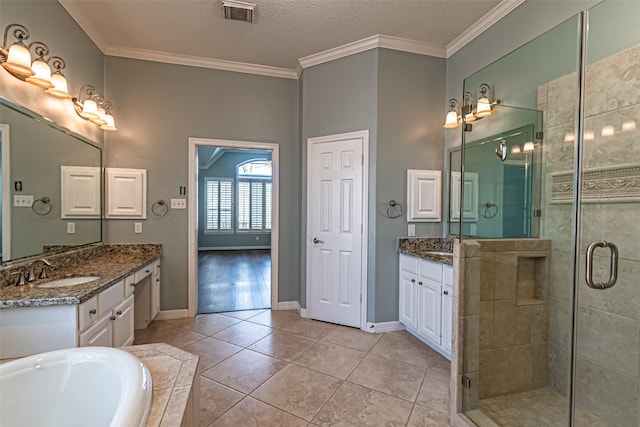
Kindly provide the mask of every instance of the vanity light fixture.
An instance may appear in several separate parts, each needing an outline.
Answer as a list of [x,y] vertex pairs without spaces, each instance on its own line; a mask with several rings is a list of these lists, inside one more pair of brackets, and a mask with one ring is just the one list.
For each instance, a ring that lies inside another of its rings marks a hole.
[[45,56],[49,54],[49,48],[42,42],[37,41],[30,44],[29,48],[33,47],[35,52],[38,57],[31,63],[31,68],[35,75],[26,78],[26,81],[37,86],[48,89],[54,87],[54,85],[51,80],[51,69],[45,57]]
[[52,73],[51,80],[53,87],[46,90],[47,94],[58,98],[65,99],[71,99],[71,96],[68,92],[68,85],[65,77],[62,73],[62,71],[66,66],[64,61],[61,57],[54,56],[49,59],[56,71]]
[[75,111],[83,119],[88,120],[97,125],[104,130],[118,130],[115,126],[115,121],[112,114],[112,104],[105,100],[104,96],[96,92],[95,86],[90,85],[83,85],[80,89],[78,97],[72,99]]
[[526,143],[525,141],[522,151],[525,153],[533,152],[535,148],[535,146],[533,142],[531,141],[527,141]]
[[442,126],[445,128],[456,128],[460,126],[460,123],[458,119],[458,115],[457,110],[458,102],[454,97],[448,101],[449,110],[446,116],[445,124]]
[[[28,39],[30,35],[29,31],[23,26],[19,24],[9,24],[5,29],[0,58],[2,65],[9,73],[22,80],[35,74],[31,68],[31,58],[29,48],[24,44],[24,40]],[[9,31],[14,28],[12,34],[16,41],[10,46],[8,46],[8,39]]]
[[521,148],[517,145],[515,145],[511,147],[511,154],[513,155],[522,153],[521,152]]
[[479,86],[479,96],[476,109],[475,115],[477,118],[481,118],[486,117],[492,114],[491,102],[492,94],[492,89],[490,85],[484,83]]

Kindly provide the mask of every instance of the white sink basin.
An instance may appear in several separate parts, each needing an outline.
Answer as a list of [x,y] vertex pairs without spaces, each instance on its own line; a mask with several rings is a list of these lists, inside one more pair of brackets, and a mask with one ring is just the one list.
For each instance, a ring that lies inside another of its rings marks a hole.
[[59,287],[72,286],[87,283],[96,280],[100,278],[99,276],[76,276],[78,277],[73,277],[58,279],[46,282],[36,285],[37,288],[55,288]]

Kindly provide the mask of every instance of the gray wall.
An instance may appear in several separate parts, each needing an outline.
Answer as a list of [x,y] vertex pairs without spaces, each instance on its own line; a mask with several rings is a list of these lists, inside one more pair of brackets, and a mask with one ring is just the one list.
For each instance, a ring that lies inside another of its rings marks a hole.
[[[4,30],[8,24],[17,23],[25,26],[30,31],[31,37],[25,42],[42,41],[49,47],[51,55],[60,56],[67,63],[63,73],[68,81],[69,93],[73,96],[77,96],[81,86],[85,84],[94,85],[99,93],[103,93],[104,71],[104,56],[91,40],[61,6],[57,1],[13,1],[1,0],[0,5],[0,29]],[[104,132],[95,125],[82,119],[75,113],[71,100],[61,100],[45,94],[43,89],[19,80],[2,70],[0,80],[1,95],[10,99],[21,105],[49,118],[55,122],[96,142],[102,143]],[[118,104],[116,104],[116,121]],[[14,42],[11,36],[10,43]]]
[[[297,300],[299,296],[299,266],[301,262],[299,244],[300,169],[298,135],[298,82],[291,80],[183,66],[111,57],[106,57],[106,85],[111,98],[118,107],[119,131],[107,135],[107,166],[141,168],[148,169],[148,202],[179,197],[179,186],[187,184],[188,164],[188,137],[198,137],[278,143],[280,147],[280,212],[279,295],[281,301]],[[133,234],[133,220],[108,220],[107,242],[154,242],[163,244],[163,276],[161,294],[161,309],[185,309],[188,305],[187,284],[187,229],[188,219],[186,210],[171,210],[165,218],[156,218],[152,214],[144,221],[142,234]]]
[[234,180],[234,188],[233,193],[235,198],[237,186],[237,166],[249,160],[258,158],[265,159],[271,159],[271,155],[263,152],[256,152],[245,151],[241,152],[227,152],[223,154],[207,169],[199,169],[198,174],[198,247],[202,248],[257,247],[270,247],[271,243],[271,233],[239,232],[235,231],[236,224],[234,217],[233,222],[234,232],[210,233],[204,233],[204,198],[205,194],[204,189],[204,182],[206,177],[217,178],[228,178]]
[[[442,59],[382,49],[376,49],[306,69],[303,74],[302,104],[303,164],[303,178],[306,173],[306,140],[312,137],[367,129],[370,133],[369,185],[368,276],[368,322],[398,321],[398,259],[396,251],[397,238],[407,234],[406,216],[390,220],[386,215],[389,200],[395,199],[406,206],[406,169],[443,169],[443,132],[440,114],[444,100],[445,61]],[[415,228],[418,236],[441,236],[442,223],[429,224],[421,223]],[[306,303],[306,285],[303,268],[302,304]],[[303,223],[301,247],[306,248],[304,237],[307,229]],[[307,199],[303,197],[303,212]]]

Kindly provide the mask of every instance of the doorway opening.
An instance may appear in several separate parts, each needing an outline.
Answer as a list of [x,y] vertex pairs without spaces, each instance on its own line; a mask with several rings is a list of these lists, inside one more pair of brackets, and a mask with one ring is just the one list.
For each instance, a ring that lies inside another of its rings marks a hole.
[[189,205],[189,315],[220,312],[270,308],[277,302],[278,210],[278,144],[190,138]]

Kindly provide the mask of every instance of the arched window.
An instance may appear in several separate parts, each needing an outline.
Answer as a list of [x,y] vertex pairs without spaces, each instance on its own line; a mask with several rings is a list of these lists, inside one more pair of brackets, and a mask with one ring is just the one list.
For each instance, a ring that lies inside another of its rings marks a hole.
[[265,159],[253,159],[237,165],[237,230],[243,232],[271,232],[272,193],[272,169],[271,160]]

